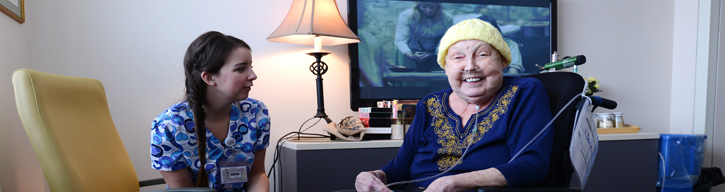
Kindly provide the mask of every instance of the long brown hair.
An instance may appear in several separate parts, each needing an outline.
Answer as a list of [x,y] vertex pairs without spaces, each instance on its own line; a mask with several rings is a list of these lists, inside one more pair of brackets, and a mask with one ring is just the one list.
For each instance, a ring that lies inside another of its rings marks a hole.
[[217,74],[231,52],[236,48],[243,47],[251,50],[250,46],[240,39],[214,31],[210,31],[203,34],[194,40],[189,46],[184,57],[185,81],[185,98],[193,114],[194,127],[197,139],[199,159],[200,163],[196,186],[201,187],[208,187],[208,177],[205,166],[206,162],[206,148],[207,144],[206,133],[206,128],[204,122],[207,115],[202,106],[206,101],[206,95],[207,87],[201,76],[202,71],[213,74]]

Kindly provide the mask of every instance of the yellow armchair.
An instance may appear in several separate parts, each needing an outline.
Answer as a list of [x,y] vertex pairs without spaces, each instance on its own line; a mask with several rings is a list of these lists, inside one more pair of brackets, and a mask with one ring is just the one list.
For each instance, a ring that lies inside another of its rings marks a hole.
[[[14,72],[12,77],[18,113],[47,180],[52,191],[139,191],[140,185],[134,168],[111,117],[103,85],[99,80],[87,78],[66,76],[47,73],[26,69],[19,69]],[[164,180],[157,179],[151,182],[145,181],[140,184],[160,184]]]

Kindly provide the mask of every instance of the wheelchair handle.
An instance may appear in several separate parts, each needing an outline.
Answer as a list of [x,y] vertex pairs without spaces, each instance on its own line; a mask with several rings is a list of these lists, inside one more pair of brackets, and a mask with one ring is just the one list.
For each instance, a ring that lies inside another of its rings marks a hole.
[[615,109],[617,106],[617,102],[609,99],[604,98],[597,96],[586,96],[588,97],[592,100],[592,104],[594,107],[595,108],[599,106],[609,109]]

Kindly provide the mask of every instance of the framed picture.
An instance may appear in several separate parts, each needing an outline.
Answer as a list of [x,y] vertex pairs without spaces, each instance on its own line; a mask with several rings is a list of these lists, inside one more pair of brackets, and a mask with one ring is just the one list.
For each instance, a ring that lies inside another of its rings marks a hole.
[[24,5],[24,0],[0,0],[0,11],[4,13],[15,20],[19,23],[21,24],[25,22]]

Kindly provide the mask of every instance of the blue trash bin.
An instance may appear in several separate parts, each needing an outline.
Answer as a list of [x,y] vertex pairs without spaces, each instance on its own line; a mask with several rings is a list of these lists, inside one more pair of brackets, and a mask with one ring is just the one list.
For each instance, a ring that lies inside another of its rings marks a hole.
[[703,162],[704,156],[704,143],[706,135],[667,134],[666,134],[661,134],[660,139],[660,158],[658,169],[658,174],[657,191],[670,192],[692,192],[694,184],[697,182]]

